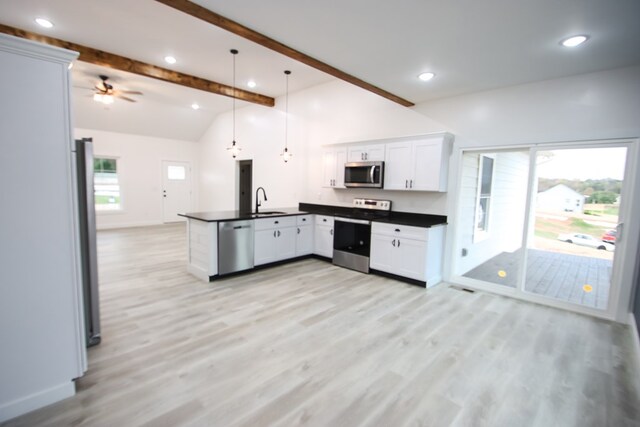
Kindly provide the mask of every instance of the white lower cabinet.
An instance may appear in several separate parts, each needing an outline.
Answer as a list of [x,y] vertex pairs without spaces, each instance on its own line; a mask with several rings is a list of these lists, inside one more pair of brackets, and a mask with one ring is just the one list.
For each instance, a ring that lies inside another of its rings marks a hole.
[[301,256],[313,254],[314,244],[314,215],[301,215],[296,218],[297,227],[296,228],[297,235],[296,236],[296,256]]
[[255,266],[292,258],[296,256],[296,221],[295,217],[279,217],[277,218],[267,218],[255,220],[254,259]]
[[442,270],[442,258],[445,226],[425,228],[373,222],[372,227],[370,261],[370,268],[376,270],[420,281],[426,282],[427,288],[441,282]]
[[314,249],[312,253],[329,258],[333,258],[333,247],[334,219],[332,216],[316,215],[315,221],[314,240]]

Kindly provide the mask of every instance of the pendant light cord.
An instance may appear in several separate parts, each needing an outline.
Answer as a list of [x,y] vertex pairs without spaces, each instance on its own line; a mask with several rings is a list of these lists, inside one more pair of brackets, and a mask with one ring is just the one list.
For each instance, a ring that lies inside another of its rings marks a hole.
[[235,50],[230,51],[233,55],[233,111],[233,128],[232,132],[233,136],[233,140],[232,144],[235,145],[236,141],[235,139],[236,117],[236,54],[239,52]]
[[289,92],[288,85],[289,73],[286,73],[286,90],[285,111],[285,151],[287,150],[288,146],[288,104]]

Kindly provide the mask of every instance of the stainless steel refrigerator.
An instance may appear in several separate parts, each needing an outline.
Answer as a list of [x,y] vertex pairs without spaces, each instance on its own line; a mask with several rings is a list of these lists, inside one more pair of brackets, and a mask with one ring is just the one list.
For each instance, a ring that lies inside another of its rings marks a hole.
[[79,229],[84,307],[85,331],[85,338],[87,347],[99,344],[101,340],[99,302],[98,279],[97,245],[94,188],[93,145],[91,137],[75,140],[75,149],[77,173],[77,182],[79,218]]

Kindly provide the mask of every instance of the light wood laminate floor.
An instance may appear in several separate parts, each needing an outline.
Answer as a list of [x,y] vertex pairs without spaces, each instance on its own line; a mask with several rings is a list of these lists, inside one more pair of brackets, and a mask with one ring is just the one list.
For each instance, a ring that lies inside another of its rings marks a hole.
[[428,290],[373,275],[366,275],[310,259],[204,284],[185,272],[185,225],[176,225],[99,232],[99,245],[103,335],[103,343],[89,351],[89,372],[77,382],[77,396],[6,423],[12,426],[64,425],[111,426],[404,426],[640,426],[638,376],[629,329],[620,325],[490,294],[469,293],[443,285]]

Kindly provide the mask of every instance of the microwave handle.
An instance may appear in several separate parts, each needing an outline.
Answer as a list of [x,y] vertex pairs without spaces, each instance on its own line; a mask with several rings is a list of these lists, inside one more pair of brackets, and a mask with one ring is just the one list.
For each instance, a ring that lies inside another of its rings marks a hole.
[[372,184],[376,182],[374,182],[375,168],[377,166],[371,166],[370,175],[370,181]]

